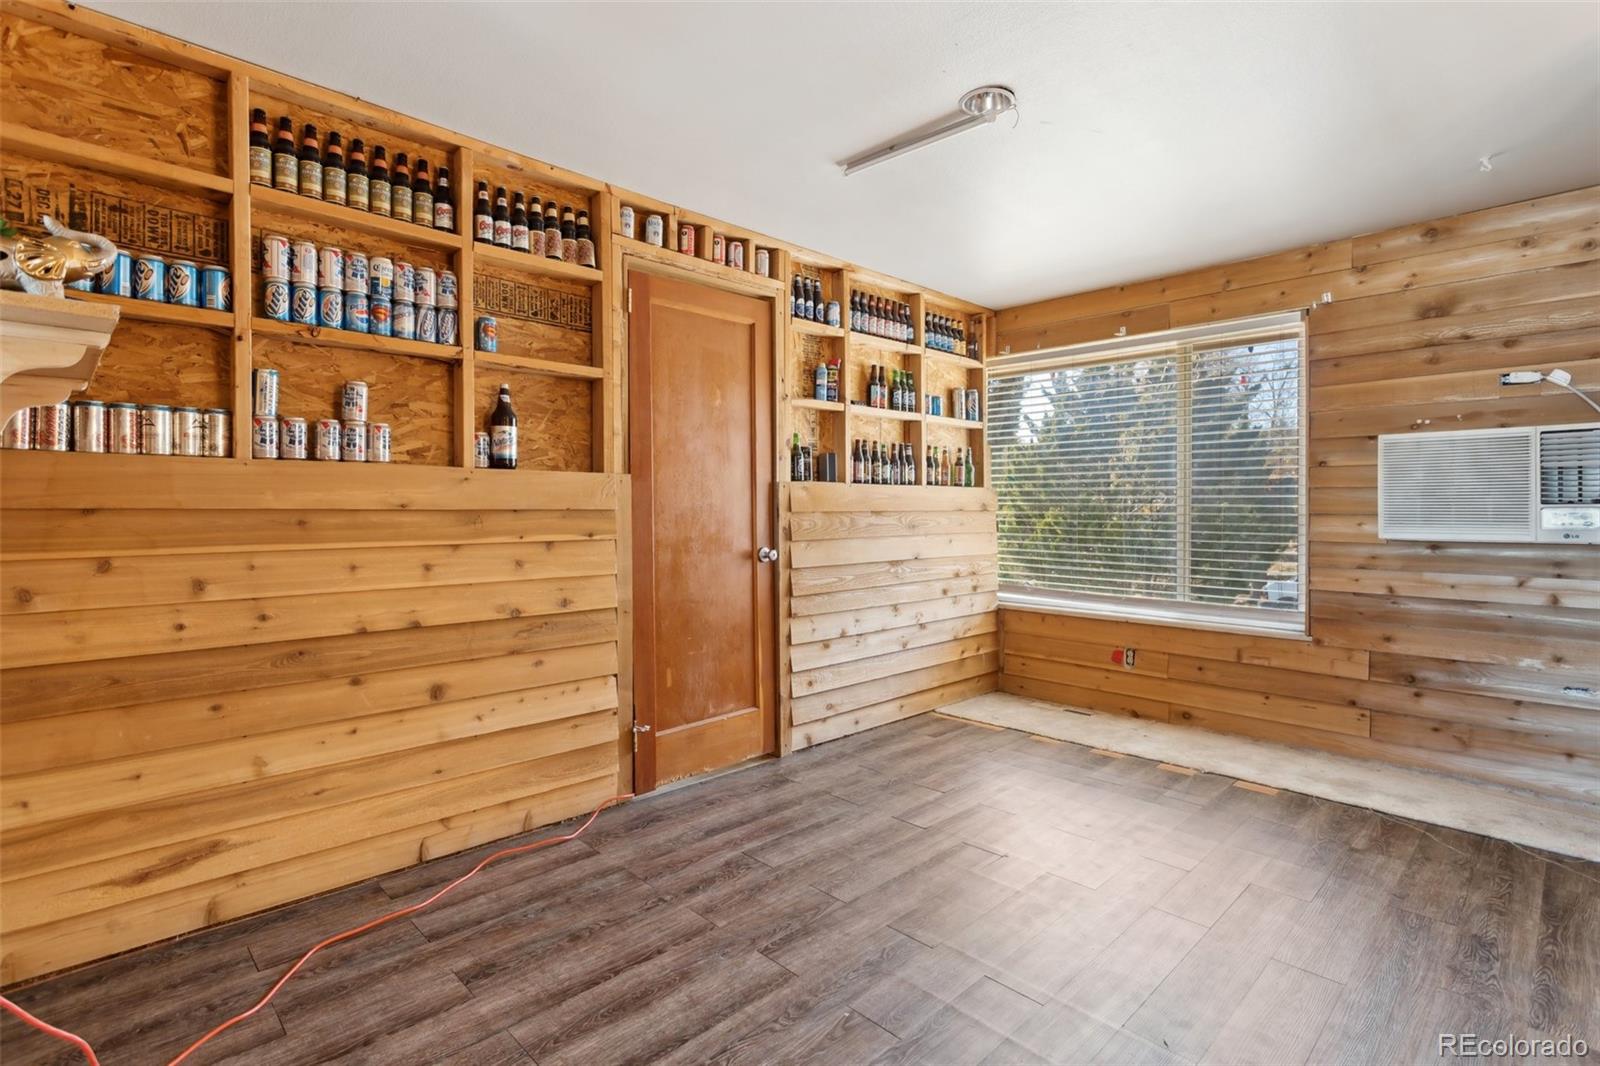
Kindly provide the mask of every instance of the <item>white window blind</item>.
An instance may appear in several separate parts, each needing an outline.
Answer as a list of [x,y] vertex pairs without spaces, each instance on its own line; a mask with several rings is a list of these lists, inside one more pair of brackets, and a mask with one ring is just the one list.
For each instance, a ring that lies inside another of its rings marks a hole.
[[1006,602],[1222,626],[1303,632],[1302,319],[1295,313],[993,359],[989,368],[987,421],[992,483],[999,497],[999,558],[1001,595]]

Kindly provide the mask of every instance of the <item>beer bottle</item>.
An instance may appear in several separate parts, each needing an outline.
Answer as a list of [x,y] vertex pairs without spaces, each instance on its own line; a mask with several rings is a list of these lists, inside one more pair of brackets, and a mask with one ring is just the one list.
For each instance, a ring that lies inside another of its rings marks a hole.
[[802,445],[802,453],[803,475],[802,480],[809,482],[815,480],[814,456],[811,445]]
[[790,461],[791,459],[790,480],[796,482],[802,480],[801,473],[802,468],[799,437],[797,432],[792,435]]
[[906,379],[906,412],[915,413],[918,409],[918,396],[915,375],[908,371]]
[[298,175],[299,193],[310,198],[321,200],[323,191],[321,150],[316,125],[306,123],[303,128],[298,161]]
[[560,226],[562,238],[562,249],[561,258],[565,261],[571,263],[577,263],[577,243],[576,225],[574,209],[571,205],[562,205]]
[[545,234],[545,257],[558,260],[563,259],[564,251],[563,241],[557,204],[553,200],[546,203],[545,208],[544,228]]
[[596,250],[592,235],[588,213],[586,210],[579,210],[577,218],[576,230],[577,234],[577,262],[581,266],[597,269]]
[[863,440],[859,438],[854,441],[852,456],[852,465],[851,482],[856,483],[864,483],[866,479],[866,466]]
[[348,206],[363,211],[370,210],[368,163],[363,139],[355,138],[350,142],[349,157],[346,170],[346,196]]
[[519,191],[514,194],[509,220],[510,232],[510,247],[515,250],[529,252],[529,231],[527,211],[523,193]]
[[531,255],[543,257],[546,253],[543,214],[543,208],[539,197],[530,193],[528,209],[528,250]]
[[976,479],[975,464],[972,450],[970,446],[967,449],[967,455],[965,467],[966,477],[966,487],[976,487]]
[[273,152],[273,184],[275,189],[293,193],[299,191],[298,162],[291,118],[283,115],[278,121],[278,126],[274,137]]
[[407,153],[399,152],[395,157],[391,175],[391,216],[397,220],[407,222],[413,221],[413,192],[410,166]]
[[416,224],[429,228],[434,228],[435,195],[433,183],[426,160],[419,157],[412,181],[413,220]]
[[517,431],[517,417],[511,404],[509,384],[501,383],[499,391],[498,400],[490,416],[490,467],[497,469],[515,469],[517,465],[518,448]]
[[497,247],[511,248],[511,226],[506,187],[500,186],[495,189],[492,212],[493,242]]
[[849,314],[848,327],[852,332],[859,331],[859,294],[854,292],[850,294],[849,302]]
[[948,448],[944,448],[940,474],[940,484],[943,486],[951,486],[952,482],[951,477],[952,473],[950,452]]
[[896,445],[891,444],[886,446],[887,451],[886,460],[887,474],[886,483],[892,486],[899,486],[902,480],[898,460],[898,449]]
[[369,204],[371,213],[384,217],[392,217],[392,185],[385,146],[377,145],[373,150],[370,165],[369,188]]
[[813,295],[813,321],[826,324],[826,299],[823,291],[822,282],[820,276],[811,279]]
[[964,457],[961,449],[957,448],[953,466],[953,484],[957,486],[965,486],[966,480],[964,465]]
[[454,198],[450,180],[450,173],[448,167],[439,167],[435,181],[433,223],[434,228],[454,233],[455,217]]
[[257,108],[251,110],[249,141],[249,175],[251,184],[257,184],[270,187],[273,183],[273,167],[266,115],[264,109]]
[[326,202],[342,205],[347,204],[347,176],[345,155],[341,134],[336,131],[330,131],[323,160],[323,198]]
[[481,243],[494,243],[494,227],[491,204],[486,181],[479,180],[476,187],[474,210],[474,241]]
[[804,318],[803,309],[804,303],[802,294],[802,276],[796,273],[791,280],[791,318]]
[[882,456],[878,442],[874,441],[872,445],[871,461],[872,465],[871,484],[879,485],[883,484],[883,475]]
[[813,279],[803,275],[802,294],[803,292],[802,317],[811,321],[816,321],[816,302],[815,291],[813,287]]
[[930,446],[925,446],[925,453],[923,463],[923,484],[931,486],[935,484],[937,479],[935,473],[933,455],[933,448]]

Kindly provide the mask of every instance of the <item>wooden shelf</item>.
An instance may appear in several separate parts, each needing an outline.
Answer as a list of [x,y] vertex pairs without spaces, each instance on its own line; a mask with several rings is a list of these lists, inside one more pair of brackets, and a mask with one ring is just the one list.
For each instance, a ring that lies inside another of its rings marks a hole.
[[845,410],[844,402],[818,400],[813,398],[801,398],[792,398],[789,402],[792,407],[840,413]]
[[562,362],[514,354],[474,350],[474,359],[478,364],[520,371],[538,373],[554,376],[592,380],[599,380],[605,376],[602,368],[586,365]]
[[0,151],[22,155],[103,172],[181,191],[199,191],[209,194],[232,194],[234,181],[229,177],[147,158],[134,154],[32,129],[15,123],[2,123],[0,127]]
[[791,318],[791,326],[795,331],[823,337],[840,338],[845,337],[845,330],[841,327],[835,327],[805,319]]
[[122,318],[232,331],[234,324],[234,313],[180,305],[68,289],[64,291],[68,299],[115,306],[121,309]]
[[927,424],[945,426],[970,430],[981,430],[985,427],[983,422],[929,414],[923,416]]
[[851,404],[848,409],[852,416],[859,415],[876,418],[912,422],[921,420],[923,416],[916,412],[906,412],[889,409],[876,408],[863,404]]
[[978,360],[931,348],[923,348],[923,355],[927,358],[953,365],[961,366],[969,370],[983,370],[983,363]]
[[461,347],[314,326],[259,317],[252,319],[252,330],[258,337],[279,338],[331,347],[454,362],[460,361],[464,355]]
[[393,219],[260,185],[250,185],[252,205],[267,210],[343,228],[356,230],[406,244],[459,251],[464,243],[462,235]]
[[554,277],[586,284],[594,284],[602,281],[602,272],[597,269],[500,247],[496,245],[474,242],[473,253],[476,263],[486,266],[496,266],[549,277]]
[[921,347],[916,345],[857,331],[849,331],[848,336],[850,343],[904,355],[916,355],[921,353]]

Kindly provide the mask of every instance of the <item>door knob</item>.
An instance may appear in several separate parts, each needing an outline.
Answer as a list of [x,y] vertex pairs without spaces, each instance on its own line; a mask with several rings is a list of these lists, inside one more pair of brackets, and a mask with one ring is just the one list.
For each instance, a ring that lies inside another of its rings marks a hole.
[[757,557],[759,562],[766,563],[775,562],[778,558],[778,553],[774,548],[762,546],[758,550]]

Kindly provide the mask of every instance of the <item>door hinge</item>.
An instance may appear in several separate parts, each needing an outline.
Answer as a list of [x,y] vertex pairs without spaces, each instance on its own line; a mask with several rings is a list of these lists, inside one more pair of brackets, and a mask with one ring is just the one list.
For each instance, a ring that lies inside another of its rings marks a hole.
[[630,286],[627,290],[627,311],[630,315],[633,310],[633,291]]
[[633,738],[633,751],[637,754],[639,743],[639,734],[650,732],[651,728],[648,724],[634,723],[631,727]]

